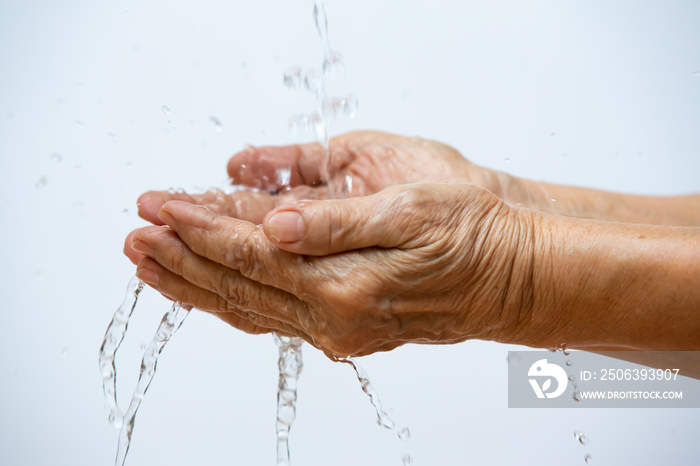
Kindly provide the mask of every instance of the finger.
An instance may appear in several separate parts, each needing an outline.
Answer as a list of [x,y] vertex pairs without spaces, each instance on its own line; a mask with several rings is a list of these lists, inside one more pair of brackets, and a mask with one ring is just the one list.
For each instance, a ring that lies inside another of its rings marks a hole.
[[132,245],[134,241],[134,236],[138,230],[134,230],[126,237],[123,249],[124,253],[134,265],[138,265],[139,262],[143,259],[144,255],[137,251],[132,248]]
[[149,227],[139,230],[134,236],[134,248],[153,259],[168,270],[200,288],[214,293],[222,297],[231,305],[260,316],[259,325],[275,329],[282,323],[291,327],[298,326],[298,313],[307,311],[306,305],[297,298],[279,289],[255,282],[243,276],[237,271],[193,253],[174,231],[165,227]]
[[231,325],[245,332],[254,334],[267,333],[276,329],[258,325],[246,317],[245,313],[232,307],[220,296],[203,289],[197,287],[183,278],[169,271],[150,258],[145,257],[139,262],[136,276],[168,298],[174,301],[197,308],[216,315]]
[[270,241],[282,249],[293,253],[309,255],[326,255],[370,247],[390,248],[399,246],[415,235],[415,225],[411,225],[412,214],[405,208],[410,205],[411,191],[401,192],[394,196],[395,188],[372,196],[352,198],[343,200],[302,201],[278,207],[267,214],[263,222],[263,229]]
[[162,205],[169,200],[180,200],[188,202],[195,203],[195,200],[191,196],[184,192],[180,191],[176,192],[164,191],[149,191],[139,196],[137,201],[138,211],[138,215],[144,219],[156,225],[163,225],[163,223],[157,216],[158,213]]
[[256,224],[260,224],[267,213],[278,205],[295,201],[301,199],[314,199],[325,196],[325,191],[316,189],[306,186],[298,186],[279,195],[262,192],[257,192],[241,190],[228,193],[215,189],[199,194],[189,194],[184,192],[156,191],[150,191],[140,195],[138,203],[140,216],[146,220],[156,225],[164,225],[157,215],[164,203],[173,200],[178,200],[204,206],[219,215],[234,217]]
[[145,257],[138,265],[136,276],[168,298],[184,305],[188,305],[213,314],[229,324],[247,333],[256,334],[274,332],[286,336],[297,336],[312,344],[313,340],[306,332],[294,328],[286,324],[269,319],[265,319],[256,314],[234,306],[220,296],[207,290],[200,288],[178,275],[171,272],[149,257]]
[[[287,186],[293,187],[301,185],[316,186],[323,182],[323,174],[327,164],[328,151],[317,143],[300,145],[251,147],[234,155],[228,162],[228,172],[234,183],[261,189],[277,191]],[[352,158],[339,138],[330,140],[331,160],[333,167],[339,168],[347,165]]]
[[172,201],[165,204],[159,216],[167,225],[171,227],[193,252],[228,268],[238,271],[244,276],[256,282],[283,290],[301,298],[295,286],[303,271],[312,266],[302,260],[297,256],[281,250],[271,244],[261,229],[250,223],[229,217],[219,216],[205,208],[182,202]]

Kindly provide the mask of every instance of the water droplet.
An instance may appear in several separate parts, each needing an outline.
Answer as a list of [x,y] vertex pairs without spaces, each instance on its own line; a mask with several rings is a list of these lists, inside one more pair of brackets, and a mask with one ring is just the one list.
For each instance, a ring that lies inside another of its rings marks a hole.
[[402,459],[403,461],[403,465],[406,466],[410,466],[414,465],[414,463],[413,459],[410,455],[406,454],[407,455],[404,455]]
[[345,98],[341,100],[341,107],[344,114],[350,118],[355,118],[358,108],[358,101],[357,97],[353,94],[348,94]]
[[301,87],[302,81],[302,69],[298,66],[293,66],[285,71],[284,75],[283,82],[285,86],[291,89],[297,89]]
[[586,454],[588,455],[585,455],[584,459],[587,465],[592,463],[592,456],[590,454]]
[[[555,351],[565,351],[566,349],[567,348],[565,343],[562,343],[556,347]],[[552,200],[554,200],[553,198]]]
[[573,382],[574,380],[575,382],[575,377],[572,375],[571,374],[568,378],[568,380]]
[[122,209],[121,212],[122,214],[126,214],[128,213],[128,209],[126,208]]
[[65,357],[67,356],[69,352],[69,348],[67,347],[63,347],[61,351],[61,356]]
[[132,162],[128,161],[125,164],[126,166],[130,168],[134,166],[133,165]]
[[321,91],[322,87],[322,79],[319,73],[314,69],[310,69],[305,72],[303,76],[303,85],[305,89],[313,93],[317,93]]
[[333,52],[330,57],[325,59],[323,63],[323,73],[328,77],[336,77],[344,75],[344,67],[342,55],[338,52]]
[[140,344],[140,349],[141,351],[145,351],[147,347],[147,343],[144,342]]
[[291,176],[291,169],[287,168],[278,168],[275,172],[277,180],[278,186],[287,186],[290,184]]
[[551,132],[550,132],[549,136],[552,137],[554,137],[556,134],[557,133]]
[[353,185],[353,181],[352,176],[348,175],[347,174],[345,178],[344,191],[345,197],[347,197],[352,193]]
[[399,431],[398,436],[402,441],[406,441],[410,440],[411,436],[411,435],[410,431],[408,427],[405,427]]
[[107,132],[107,135],[111,138],[113,139],[116,138],[116,134],[112,132]]
[[573,397],[574,401],[579,402],[581,401],[581,393],[577,390],[575,390],[573,394]]
[[575,431],[574,434],[575,439],[582,445],[586,445],[588,444],[588,440],[587,436],[583,433],[579,431]]
[[289,128],[293,133],[304,132],[308,132],[313,130],[320,126],[323,126],[323,120],[319,112],[309,115],[298,115],[289,119]]
[[552,202],[556,202],[556,200],[553,196],[552,198],[550,198],[551,203]]
[[75,119],[74,124],[75,126],[81,129],[83,129],[85,128],[85,124],[82,121],[76,120]]
[[171,110],[170,109],[169,107],[164,105],[164,106],[161,107],[162,112],[165,114],[169,114]]
[[507,357],[507,362],[511,365],[518,365],[521,361],[520,355],[514,352],[509,352],[509,353]]
[[44,175],[35,183],[35,187],[36,189],[40,189],[46,186],[48,180],[47,176]]
[[570,367],[572,366],[572,362],[571,360],[567,360],[566,363],[566,365]]
[[209,119],[214,125],[215,131],[220,132],[221,132],[223,128],[221,122],[214,116],[210,116],[210,119]]
[[568,349],[564,349],[563,352],[564,355],[566,356],[570,355],[570,350]]
[[700,77],[700,70],[696,72],[695,72],[693,76],[698,77]]
[[504,159],[506,163],[507,163],[511,162],[511,158],[509,157],[507,157]]

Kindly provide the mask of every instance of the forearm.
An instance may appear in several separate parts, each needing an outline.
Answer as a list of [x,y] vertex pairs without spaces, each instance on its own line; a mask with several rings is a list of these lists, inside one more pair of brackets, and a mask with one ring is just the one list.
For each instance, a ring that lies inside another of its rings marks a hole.
[[512,205],[519,205],[539,211],[572,217],[639,224],[689,226],[700,226],[700,194],[681,196],[644,196],[616,193],[586,188],[559,185],[523,179],[501,172],[494,172],[490,174],[496,195]]
[[522,343],[532,346],[552,347],[563,343],[572,348],[585,349],[700,350],[700,228],[662,227],[585,220],[535,213],[535,242],[532,286],[535,300],[530,317],[529,335],[524,335]]

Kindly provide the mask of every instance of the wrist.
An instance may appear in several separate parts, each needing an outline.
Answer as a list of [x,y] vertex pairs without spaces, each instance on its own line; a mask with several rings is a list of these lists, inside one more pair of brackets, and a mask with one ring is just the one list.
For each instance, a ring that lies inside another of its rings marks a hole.
[[700,276],[700,238],[696,229],[614,223],[534,213],[539,222],[535,237],[533,287],[534,302],[530,332],[517,342],[530,346],[551,348],[562,344],[579,349],[612,348],[648,350],[690,350],[698,347],[700,297],[694,277]]

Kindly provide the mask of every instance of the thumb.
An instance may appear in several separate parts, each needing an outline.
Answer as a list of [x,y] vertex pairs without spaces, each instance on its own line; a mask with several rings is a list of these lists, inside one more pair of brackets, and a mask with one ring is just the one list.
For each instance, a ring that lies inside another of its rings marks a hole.
[[263,222],[263,229],[268,238],[281,249],[298,254],[313,255],[326,255],[370,247],[394,247],[401,244],[403,235],[402,229],[397,228],[395,218],[389,210],[382,207],[387,205],[377,195],[340,200],[300,201],[296,203],[279,206],[268,213]]

